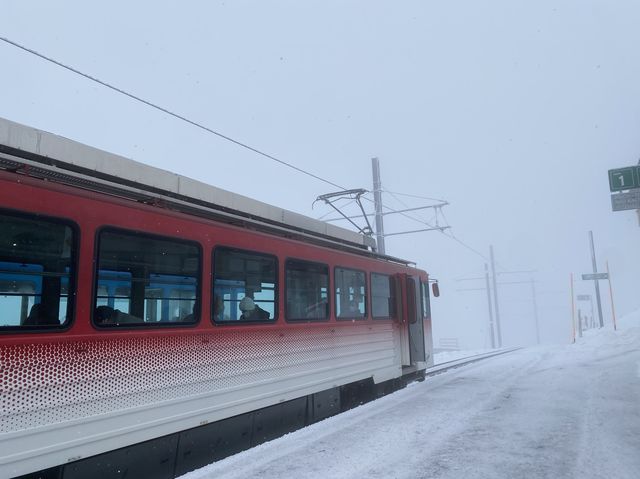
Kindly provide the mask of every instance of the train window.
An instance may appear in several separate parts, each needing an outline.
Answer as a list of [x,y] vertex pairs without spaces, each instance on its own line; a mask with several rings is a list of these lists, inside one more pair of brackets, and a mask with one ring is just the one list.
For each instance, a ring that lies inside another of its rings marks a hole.
[[424,319],[428,319],[431,317],[430,304],[429,287],[428,282],[421,281],[422,299],[422,311]]
[[329,276],[329,269],[327,265],[300,260],[288,259],[285,265],[286,287],[286,320],[321,320],[329,318],[329,300],[328,296]]
[[371,273],[372,315],[374,319],[388,319],[396,316],[396,295],[395,280],[393,276],[375,273]]
[[340,319],[361,319],[365,317],[367,313],[366,306],[366,277],[364,272],[338,267],[334,269],[335,283],[336,316]]
[[196,243],[118,230],[104,229],[98,235],[98,271],[95,288],[94,321],[98,326],[108,327],[189,324],[198,321],[199,287],[200,248]]
[[248,322],[261,322],[274,321],[277,317],[277,261],[275,256],[243,250],[221,247],[214,249],[214,278],[212,314],[214,322],[219,323]]
[[0,213],[0,330],[23,330],[60,327],[68,324],[72,316],[73,301],[68,299],[73,297],[75,292],[72,287],[75,273],[75,254],[76,236],[71,226],[61,221],[45,219],[41,217]]

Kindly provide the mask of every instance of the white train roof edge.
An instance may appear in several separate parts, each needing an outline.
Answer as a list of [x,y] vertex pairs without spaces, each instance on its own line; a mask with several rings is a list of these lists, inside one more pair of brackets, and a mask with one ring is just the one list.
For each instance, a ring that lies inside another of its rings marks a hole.
[[[263,220],[286,229],[301,231],[308,235],[317,235],[364,251],[375,252],[375,240],[368,236],[265,203],[204,183],[200,181],[114,154],[41,130],[17,123],[0,117],[0,145],[2,152],[14,155],[16,151],[27,155],[19,158],[37,157],[55,160],[55,165],[42,164],[44,168],[62,170],[72,172],[83,172],[87,175],[98,174],[104,177],[121,180],[125,183],[145,190],[149,189],[166,193],[207,205],[211,208],[234,213],[238,216]],[[379,256],[387,259],[407,264],[411,262],[388,256]]]

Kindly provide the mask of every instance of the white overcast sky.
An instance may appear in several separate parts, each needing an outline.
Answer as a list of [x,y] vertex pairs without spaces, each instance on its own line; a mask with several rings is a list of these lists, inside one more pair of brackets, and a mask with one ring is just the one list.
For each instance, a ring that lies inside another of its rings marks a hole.
[[[636,164],[640,155],[640,3],[633,1],[306,1],[113,1],[109,2],[0,0],[0,36],[10,39],[343,186],[371,188],[371,156],[380,157],[383,187],[388,191],[444,199],[451,203],[444,210],[454,235],[486,256],[492,243],[502,270],[534,270],[543,341],[566,341],[570,333],[569,274],[591,271],[587,231],[594,230],[599,270],[609,260],[618,312],[624,313],[640,307],[640,229],[635,211],[611,213],[607,169]],[[315,217],[329,212],[324,206],[310,207],[317,196],[335,189],[138,103],[0,41],[0,116]],[[441,280],[443,296],[434,302],[435,337],[458,337],[466,347],[488,346],[486,297],[484,291],[457,291],[482,286],[483,282],[459,282],[455,279],[482,275],[485,259],[438,232],[387,238],[387,253],[412,260]],[[528,343],[534,336],[530,285],[502,285],[500,305],[505,344]],[[386,232],[419,229],[421,225],[404,218],[387,217]],[[383,202],[397,210],[404,205],[387,193]],[[501,282],[529,280],[526,275],[501,275]],[[592,284],[576,283],[577,293],[592,293]],[[410,207],[426,202],[399,196]],[[611,316],[607,299],[603,307],[606,322]],[[432,220],[429,212],[419,214],[423,220]]]

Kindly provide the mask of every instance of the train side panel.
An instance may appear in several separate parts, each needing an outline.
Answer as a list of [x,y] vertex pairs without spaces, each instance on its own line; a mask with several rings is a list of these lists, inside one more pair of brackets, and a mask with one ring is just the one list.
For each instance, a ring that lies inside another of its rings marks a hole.
[[[397,319],[336,320],[334,304],[330,320],[319,322],[285,322],[285,294],[278,295],[279,317],[273,324],[214,325],[211,321],[212,250],[220,245],[263,251],[275,255],[279,262],[280,289],[284,289],[284,262],[290,257],[326,263],[332,272],[337,265],[391,276],[418,270],[238,228],[116,198],[4,173],[0,174],[0,207],[66,219],[78,223],[80,234],[76,314],[68,330],[0,334],[0,383],[2,387],[0,415],[0,477],[10,477],[62,464],[214,422],[370,378],[377,384],[403,376],[403,366],[409,365],[406,310],[398,311]],[[197,241],[202,247],[201,321],[191,327],[102,330],[91,324],[95,267],[95,238],[104,225]],[[430,358],[430,326],[426,347]],[[335,285],[330,282],[329,295]]]

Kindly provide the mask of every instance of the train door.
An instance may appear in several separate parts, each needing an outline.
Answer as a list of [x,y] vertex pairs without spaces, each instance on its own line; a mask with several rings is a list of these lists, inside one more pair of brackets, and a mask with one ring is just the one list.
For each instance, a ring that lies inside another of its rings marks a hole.
[[423,362],[426,360],[425,355],[425,347],[424,324],[422,310],[422,302],[419,277],[407,276],[406,281],[407,305],[407,315],[409,339],[410,362],[413,366],[418,362]]

